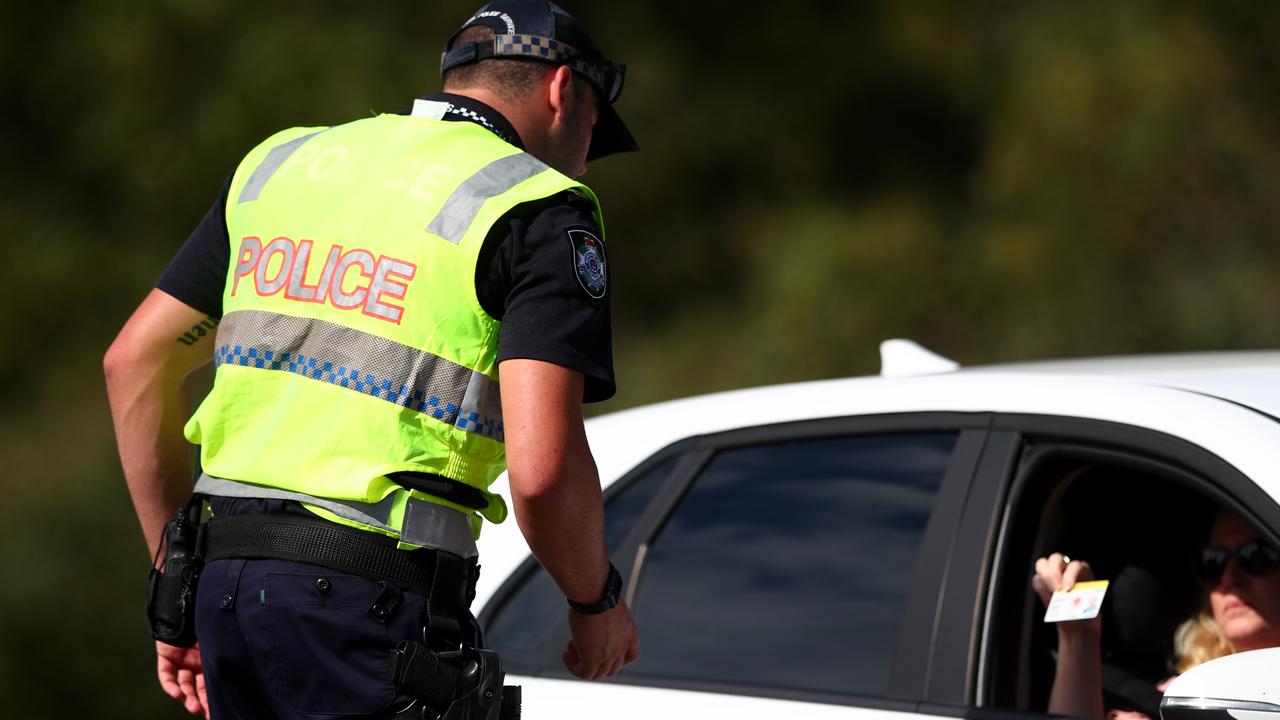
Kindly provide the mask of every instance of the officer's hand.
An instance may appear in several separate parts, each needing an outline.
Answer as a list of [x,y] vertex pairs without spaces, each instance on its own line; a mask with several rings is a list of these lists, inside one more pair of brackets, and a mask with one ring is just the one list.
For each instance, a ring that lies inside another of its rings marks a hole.
[[637,659],[639,647],[637,631],[630,611],[624,600],[620,600],[618,606],[611,610],[595,615],[587,615],[569,609],[569,622],[571,637],[563,656],[564,665],[575,676],[585,679],[595,679],[614,676],[626,665]]
[[163,690],[171,697],[182,702],[188,712],[194,715],[204,715],[206,720],[210,717],[204,678],[199,652],[198,644],[190,648],[180,648],[156,641],[158,678]]

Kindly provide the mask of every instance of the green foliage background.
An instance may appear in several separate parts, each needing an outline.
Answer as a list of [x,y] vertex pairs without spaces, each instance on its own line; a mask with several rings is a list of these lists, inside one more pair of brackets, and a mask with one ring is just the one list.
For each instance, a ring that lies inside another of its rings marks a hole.
[[[925,0],[838,2],[571,3],[601,45],[632,68],[620,107],[645,152],[604,160],[587,177],[605,201],[616,306],[616,350],[621,392],[601,410],[709,390],[875,371],[878,340],[908,336],[965,364],[1055,356],[1280,346],[1277,300],[1280,122],[1280,5],[1265,2]],[[144,552],[116,461],[99,366],[103,350],[215,196],[242,153],[269,133],[289,125],[324,124],[406,107],[413,96],[435,90],[439,44],[475,8],[460,2],[257,2],[85,0],[6,7],[0,27],[0,225],[3,229],[0,427],[0,559],[7,576],[0,588],[0,715],[7,717],[180,717],[182,711],[156,688],[141,607]]]

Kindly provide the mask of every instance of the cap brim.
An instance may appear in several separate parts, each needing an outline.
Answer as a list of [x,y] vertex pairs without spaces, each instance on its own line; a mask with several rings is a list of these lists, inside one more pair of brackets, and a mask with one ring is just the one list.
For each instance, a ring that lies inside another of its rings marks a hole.
[[639,151],[638,144],[617,113],[612,104],[602,103],[597,122],[593,129],[592,140],[588,150],[587,161],[598,159],[612,154]]

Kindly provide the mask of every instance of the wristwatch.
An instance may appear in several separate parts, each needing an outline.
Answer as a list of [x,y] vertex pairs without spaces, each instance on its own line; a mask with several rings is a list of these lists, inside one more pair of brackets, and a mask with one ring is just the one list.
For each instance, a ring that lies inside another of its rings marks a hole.
[[621,575],[614,565],[610,562],[608,579],[602,597],[594,603],[579,603],[567,598],[568,605],[577,612],[587,615],[596,615],[612,609],[617,606],[623,585]]

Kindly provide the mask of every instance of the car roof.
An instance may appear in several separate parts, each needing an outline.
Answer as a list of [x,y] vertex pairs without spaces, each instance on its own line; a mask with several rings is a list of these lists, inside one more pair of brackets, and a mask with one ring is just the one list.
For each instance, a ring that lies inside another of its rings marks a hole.
[[1207,395],[1242,405],[1280,419],[1280,350],[1142,355],[1010,363],[969,368],[962,372],[991,372],[1103,376]]
[[[1119,357],[992,365],[928,374],[885,373],[890,377],[872,376],[814,381],[734,390],[652,404],[589,419],[588,432],[602,479],[607,483],[656,450],[681,438],[755,426],[824,418],[897,413],[946,412],[1041,414],[1094,419],[1148,428],[1190,440],[1225,457],[1240,456],[1241,422],[1263,430],[1269,436],[1280,428],[1280,351]],[[1265,449],[1258,446],[1244,455],[1255,457]],[[1256,417],[1235,420],[1240,413]]]

